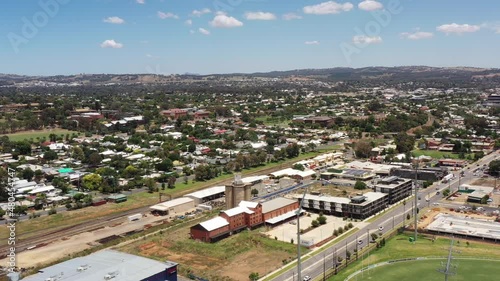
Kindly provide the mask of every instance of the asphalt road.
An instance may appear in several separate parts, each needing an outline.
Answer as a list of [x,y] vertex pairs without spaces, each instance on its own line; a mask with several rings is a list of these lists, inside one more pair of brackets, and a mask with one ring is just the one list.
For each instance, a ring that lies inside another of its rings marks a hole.
[[[408,213],[413,214],[412,203],[415,199],[411,197],[411,200],[407,199],[406,206],[400,205],[388,211],[366,226],[345,238],[340,242],[333,245],[323,252],[315,254],[312,258],[302,262],[302,278],[310,275],[313,279],[323,275],[325,266],[326,270],[333,268],[333,264],[334,258],[340,256],[345,260],[347,250],[351,253],[351,259],[355,257],[354,251],[356,248],[360,249],[370,243],[371,233],[383,234],[393,229],[402,223]],[[453,190],[457,190],[459,183],[464,184],[470,181],[473,177],[473,170],[488,163],[499,156],[500,152],[497,151],[486,156],[477,162],[463,168],[465,173],[464,177],[458,177],[459,171],[454,171],[456,177],[448,183],[444,184],[440,182],[418,192],[418,196],[422,199],[418,201],[417,206],[425,207],[437,204],[443,198],[442,191],[449,187]],[[286,271],[272,280],[275,281],[293,281],[297,280],[297,266]],[[413,215],[410,221],[405,222],[408,224],[413,223]],[[427,203],[425,198],[429,198]],[[439,195],[436,194],[439,190]]]

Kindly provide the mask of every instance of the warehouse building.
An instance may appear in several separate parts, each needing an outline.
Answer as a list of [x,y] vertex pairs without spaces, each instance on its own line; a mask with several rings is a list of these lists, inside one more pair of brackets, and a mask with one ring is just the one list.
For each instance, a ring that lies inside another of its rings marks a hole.
[[22,281],[43,281],[52,280],[77,281],[100,280],[140,281],[177,281],[177,263],[167,261],[162,262],[113,250],[103,250],[84,257],[79,257],[39,270],[37,274],[22,279]]
[[182,214],[186,212],[195,207],[194,200],[191,198],[186,197],[182,197],[173,200],[160,203],[151,207],[150,208],[152,213],[156,213],[160,215],[169,215]]
[[202,204],[206,202],[218,199],[224,197],[225,193],[225,186],[217,186],[213,187],[194,192],[186,195],[184,196],[194,200],[194,204],[197,205]]

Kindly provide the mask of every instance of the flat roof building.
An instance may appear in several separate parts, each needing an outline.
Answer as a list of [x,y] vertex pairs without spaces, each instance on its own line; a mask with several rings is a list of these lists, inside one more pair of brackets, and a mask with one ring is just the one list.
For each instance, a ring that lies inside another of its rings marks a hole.
[[388,200],[389,204],[393,204],[411,195],[412,191],[412,180],[400,178],[395,176],[392,176],[381,179],[376,183],[374,187],[374,191],[377,192],[388,194]]
[[113,250],[104,250],[85,256],[72,259],[40,270],[37,274],[26,277],[21,281],[42,281],[53,280],[76,281],[103,280],[138,281],[177,281],[177,263],[171,262],[162,262],[142,257]]

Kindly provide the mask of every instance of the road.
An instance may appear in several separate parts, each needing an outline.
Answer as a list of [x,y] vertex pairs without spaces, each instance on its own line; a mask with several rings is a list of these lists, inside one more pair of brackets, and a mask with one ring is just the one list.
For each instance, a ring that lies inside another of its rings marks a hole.
[[[410,202],[413,200],[407,200],[406,206],[399,205],[388,211],[369,224],[348,236],[341,241],[329,247],[322,253],[317,253],[307,260],[302,262],[302,277],[309,276],[314,279],[323,275],[325,265],[326,270],[333,268],[333,262],[335,258],[340,256],[345,260],[347,250],[351,253],[351,259],[355,257],[354,251],[357,247],[359,250],[367,245],[370,241],[370,237],[372,233],[383,234],[390,231],[402,223],[407,214],[413,214],[414,211]],[[478,166],[483,166],[500,155],[498,151],[484,157],[477,162],[463,168],[465,172],[465,176],[461,178],[457,176],[461,171],[455,171],[456,177],[449,182],[444,184],[440,182],[433,185],[419,192],[418,195],[421,199],[417,205],[419,208],[421,204],[425,207],[429,205],[437,204],[442,198],[442,191],[450,187],[453,190],[457,190],[459,183],[462,184],[466,183],[472,179],[472,171]],[[286,271],[272,280],[275,281],[293,281],[297,280],[297,266]],[[425,202],[425,198],[429,198],[429,202]],[[413,216],[409,222],[413,222]],[[436,194],[439,190],[439,195]]]

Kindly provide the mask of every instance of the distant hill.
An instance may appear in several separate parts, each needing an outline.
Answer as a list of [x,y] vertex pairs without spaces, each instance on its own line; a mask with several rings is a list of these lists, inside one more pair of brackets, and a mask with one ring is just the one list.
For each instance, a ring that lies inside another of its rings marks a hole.
[[54,83],[86,85],[127,84],[152,84],[175,83],[184,83],[206,81],[216,82],[234,78],[307,78],[333,82],[342,81],[390,81],[394,82],[403,81],[468,81],[480,79],[489,79],[500,80],[500,69],[475,68],[471,67],[439,67],[417,66],[402,66],[400,67],[381,67],[347,68],[343,67],[322,69],[303,69],[244,74],[244,73],[202,75],[188,73],[180,75],[131,74],[83,74],[63,76],[64,75],[50,76],[28,76],[5,74],[0,74],[0,86],[5,85],[16,85],[20,83]]

